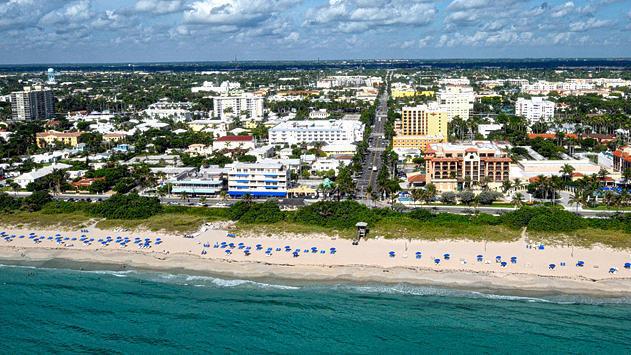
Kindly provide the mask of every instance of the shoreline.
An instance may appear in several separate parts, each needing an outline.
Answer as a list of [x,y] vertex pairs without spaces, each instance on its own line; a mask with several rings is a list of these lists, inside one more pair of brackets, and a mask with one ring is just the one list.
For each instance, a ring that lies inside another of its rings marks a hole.
[[125,271],[156,272],[187,275],[235,278],[256,281],[276,280],[305,283],[314,282],[331,283],[340,282],[354,284],[374,283],[391,285],[396,284],[405,284],[480,292],[490,292],[508,295],[546,296],[551,295],[582,295],[607,298],[628,296],[631,292],[631,278],[602,279],[598,280],[582,277],[549,276],[517,273],[477,272],[469,270],[438,270],[420,267],[406,267],[398,266],[385,268],[376,266],[353,264],[336,266],[283,264],[254,261],[238,261],[222,259],[208,259],[186,254],[154,255],[150,253],[104,250],[97,254],[91,251],[47,248],[24,248],[9,246],[0,246],[0,263],[6,265],[87,271]]

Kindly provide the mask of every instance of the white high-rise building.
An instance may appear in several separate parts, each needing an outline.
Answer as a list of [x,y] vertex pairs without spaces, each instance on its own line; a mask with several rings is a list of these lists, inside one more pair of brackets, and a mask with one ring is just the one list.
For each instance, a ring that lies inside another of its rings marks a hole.
[[48,119],[54,117],[54,98],[52,90],[39,86],[35,86],[31,87],[24,87],[24,91],[12,92],[10,96],[11,97],[12,119],[15,120],[33,120]]
[[437,94],[437,100],[442,111],[446,111],[448,115],[448,120],[451,121],[454,117],[458,116],[464,120],[468,120],[470,113],[473,108],[475,97],[473,89],[468,86],[448,86],[445,88],[440,90]]
[[243,115],[250,119],[257,120],[262,120],[264,113],[264,98],[250,93],[246,93],[238,96],[219,96],[213,97],[213,111],[214,117],[226,122],[231,122],[233,118]]
[[554,117],[555,107],[555,103],[547,100],[543,97],[532,97],[531,99],[519,98],[518,99],[515,106],[515,111],[516,115],[526,117],[529,123],[541,121],[548,121]]
[[287,144],[292,145],[294,144],[320,142],[333,143],[343,141],[356,142],[362,139],[364,128],[364,124],[358,121],[340,120],[307,120],[303,121],[286,121],[274,127],[269,130],[269,136],[270,144]]

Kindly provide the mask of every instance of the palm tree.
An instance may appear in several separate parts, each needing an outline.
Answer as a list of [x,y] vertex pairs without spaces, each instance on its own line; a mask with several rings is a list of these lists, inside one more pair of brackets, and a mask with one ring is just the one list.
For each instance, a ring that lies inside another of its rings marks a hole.
[[410,191],[410,195],[413,200],[415,204],[419,201],[424,199],[424,194],[425,194],[423,189],[422,189],[417,188]]
[[517,192],[522,186],[522,182],[519,178],[515,178],[513,181],[513,186]]
[[226,191],[225,190],[221,190],[219,193],[219,196],[223,202],[224,201],[227,199],[228,195]]
[[519,208],[519,207],[523,206],[523,201],[524,197],[523,194],[518,192],[519,193],[514,194],[514,195],[511,201],[515,208]]
[[504,180],[502,183],[502,192],[506,194],[513,186],[513,185],[510,180]]
[[631,180],[631,169],[629,168],[627,168],[623,170],[622,175],[623,180],[625,189],[626,189],[628,184],[629,180]]
[[572,165],[565,163],[561,168],[559,172],[563,177],[566,183],[567,183],[567,181],[571,176],[575,169]]
[[583,201],[584,195],[583,191],[580,189],[576,189],[574,193],[570,197],[568,201],[569,205],[575,204],[576,206],[576,210],[578,213],[579,206]]
[[253,200],[253,198],[251,194],[249,193],[247,193],[243,195],[243,201],[247,203],[251,203]]
[[437,191],[437,190],[434,184],[430,183],[428,184],[427,184],[425,188],[425,192],[423,198],[427,204],[428,203],[430,202],[436,197]]

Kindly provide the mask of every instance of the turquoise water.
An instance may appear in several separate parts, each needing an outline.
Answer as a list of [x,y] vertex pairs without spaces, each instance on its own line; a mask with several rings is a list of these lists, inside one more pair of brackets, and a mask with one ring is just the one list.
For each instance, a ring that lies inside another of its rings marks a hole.
[[66,353],[313,353],[414,353],[428,352],[451,353],[628,353],[631,349],[631,298],[603,299],[575,296],[520,297],[406,285],[290,284],[279,281],[261,282],[147,272],[106,272],[0,266],[0,353],[12,354],[53,352]]

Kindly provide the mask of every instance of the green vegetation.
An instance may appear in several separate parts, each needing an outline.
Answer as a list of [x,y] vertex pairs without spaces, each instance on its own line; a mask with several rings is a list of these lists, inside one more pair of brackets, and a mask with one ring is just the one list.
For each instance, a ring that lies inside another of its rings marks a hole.
[[367,222],[370,228],[369,237],[382,236],[390,238],[441,239],[461,239],[503,241],[511,241],[518,238],[522,230],[526,227],[530,238],[549,242],[588,245],[600,243],[614,247],[631,248],[631,216],[619,215],[606,219],[591,219],[583,218],[557,207],[524,207],[499,216],[485,214],[461,215],[442,213],[436,214],[424,209],[402,212],[384,208],[371,209],[354,201],[321,201],[291,212],[281,211],[274,200],[261,203],[241,201],[226,209],[173,206],[160,206],[157,199],[134,195],[116,195],[106,201],[97,203],[50,201],[50,196],[44,193],[38,193],[26,199],[16,199],[0,193],[0,224],[46,226],[62,224],[66,227],[76,227],[94,224],[101,228],[123,227],[132,229],[139,228],[185,233],[193,231],[206,222],[224,220],[236,221],[238,230],[260,233],[322,233],[334,236],[351,237],[355,234],[355,224],[360,221]]

